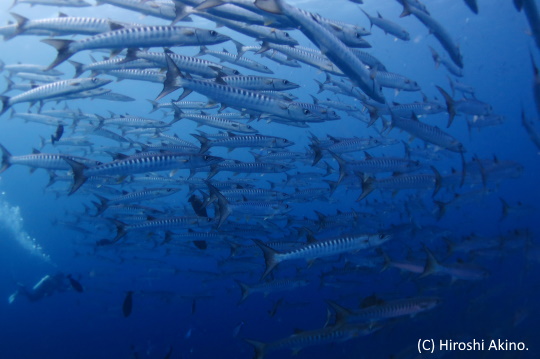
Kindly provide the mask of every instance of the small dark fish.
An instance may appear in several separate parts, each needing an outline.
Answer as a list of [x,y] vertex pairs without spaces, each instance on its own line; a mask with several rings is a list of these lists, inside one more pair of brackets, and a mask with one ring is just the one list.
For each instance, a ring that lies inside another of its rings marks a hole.
[[194,314],[196,311],[196,299],[193,299],[191,309],[191,314]]
[[207,248],[207,242],[204,240],[194,240],[193,243],[198,249],[202,250],[206,250]]
[[78,281],[73,278],[72,277],[70,273],[68,276],[67,274],[67,279],[68,279],[71,285],[74,290],[80,293],[84,292],[83,286]]
[[129,317],[132,312],[133,301],[132,298],[133,295],[133,291],[128,291],[124,300],[122,307],[124,317]]
[[172,355],[173,349],[171,346],[168,352],[164,358],[165,359],[170,359]]
[[51,143],[53,144],[61,139],[62,136],[64,132],[64,127],[61,123],[57,128],[54,135],[51,135]]
[[[197,196],[193,195],[187,200],[191,203],[192,207],[195,212],[197,216],[204,217],[208,217],[208,215],[205,207],[203,203]],[[207,249],[205,248],[199,248],[202,249]],[[197,245],[196,243],[197,247],[200,247]]]

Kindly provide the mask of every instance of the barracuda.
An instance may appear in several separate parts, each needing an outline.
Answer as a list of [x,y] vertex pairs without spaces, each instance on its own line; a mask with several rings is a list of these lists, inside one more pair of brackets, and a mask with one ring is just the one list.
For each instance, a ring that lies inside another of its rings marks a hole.
[[255,71],[269,74],[273,74],[273,71],[266,66],[250,59],[238,56],[230,53],[224,48],[222,52],[208,50],[205,46],[201,46],[199,53],[194,56],[210,55],[216,57],[222,61],[224,61]]
[[213,219],[207,217],[187,216],[175,216],[177,217],[172,217],[153,219],[129,225],[117,220],[113,220],[117,229],[117,233],[114,239],[103,243],[104,244],[111,244],[116,242],[125,236],[129,232],[133,231],[137,232],[142,231],[167,230],[185,228],[191,228],[195,226],[209,226],[213,224]]
[[260,8],[271,13],[284,14],[300,28],[300,29],[324,54],[331,61],[372,99],[381,103],[386,103],[380,87],[376,80],[371,78],[369,71],[364,67],[362,63],[350,50],[344,43],[339,40],[336,36],[320,23],[320,17],[300,9],[287,4],[282,0],[256,0],[255,4]]
[[63,62],[79,51],[94,49],[118,49],[144,47],[192,46],[218,44],[230,40],[228,36],[222,35],[213,30],[209,30],[190,27],[170,26],[134,26],[136,27],[125,28],[96,35],[78,41],[54,39],[45,39],[41,41],[54,47],[58,51],[57,58],[49,65],[47,69],[51,69]]
[[80,79],[73,79],[63,80],[36,87],[21,94],[12,97],[0,96],[0,99],[2,103],[2,108],[0,112],[0,115],[7,111],[11,106],[18,103],[29,102],[32,104],[36,102],[51,98],[60,99],[64,96],[71,95],[80,92],[97,88],[112,82],[113,80],[96,78],[82,78]]
[[69,17],[63,14],[57,18],[50,18],[34,20],[30,20],[20,15],[13,13],[10,14],[17,20],[17,31],[13,36],[29,30],[42,30],[51,31],[61,35],[72,35],[76,34],[93,35],[120,29],[128,25],[112,21],[107,19],[84,17]]
[[271,343],[264,343],[252,340],[245,339],[249,344],[253,345],[255,352],[255,359],[264,359],[268,351],[272,351],[286,349],[292,349],[293,353],[297,353],[303,348],[316,345],[329,344],[333,344],[347,341],[362,336],[368,335],[380,329],[381,325],[347,325],[340,327],[328,327],[316,330],[303,332],[299,332],[288,337]]
[[441,302],[440,298],[434,297],[428,297],[424,298],[417,298],[403,299],[386,302],[368,307],[360,310],[351,310],[343,307],[329,300],[328,303],[336,312],[336,325],[338,326],[347,323],[353,324],[354,323],[371,322],[384,319],[388,319],[403,316],[413,316],[421,312],[433,309]]
[[[220,64],[210,61],[191,56],[187,56],[170,52],[169,55],[179,69],[188,73],[198,75],[207,78],[214,78],[220,73],[228,75],[239,75],[240,72],[234,69],[226,67]],[[133,51],[129,49],[126,57],[126,61],[130,61],[133,59],[144,59],[152,62],[161,67],[167,67],[167,61],[165,53],[161,52]]]
[[231,121],[227,119],[209,115],[203,112],[199,114],[193,113],[184,113],[179,109],[175,109],[175,116],[180,119],[185,118],[193,121],[197,123],[198,127],[204,125],[225,130],[238,132],[245,133],[257,133],[258,131],[249,125],[238,122]]
[[264,255],[266,265],[266,269],[261,278],[264,279],[280,263],[285,261],[298,259],[311,260],[359,250],[373,248],[382,244],[390,239],[392,235],[382,234],[360,234],[332,238],[313,242],[293,250],[280,252],[268,246],[263,242],[257,239],[253,239],[262,251]]
[[2,173],[12,165],[23,165],[31,167],[31,172],[38,168],[41,168],[49,170],[68,170],[71,168],[66,164],[66,159],[80,162],[87,166],[93,166],[100,165],[101,162],[80,157],[62,154],[54,154],[42,153],[39,151],[34,149],[32,154],[17,156],[12,156],[10,152],[2,145],[0,143],[0,149],[2,152],[2,161],[0,169],[0,173]]
[[69,195],[75,193],[84,183],[90,176],[117,175],[124,176],[133,174],[157,171],[181,169],[193,169],[200,167],[209,166],[220,162],[224,159],[208,155],[171,153],[155,154],[142,154],[138,156],[133,156],[92,167],[86,165],[75,160],[65,159],[72,169],[74,174],[74,182],[70,190]]
[[194,79],[189,76],[184,76],[167,53],[168,69],[164,86],[162,91],[156,100],[158,100],[180,88],[185,88],[184,93],[180,96],[179,101],[193,91],[200,93],[215,101],[220,102],[228,106],[251,110],[263,113],[269,113],[278,116],[293,119],[299,121],[321,120],[318,116],[300,104],[293,102],[289,102],[269,97],[256,92],[229,86],[219,78],[215,81],[207,81]]

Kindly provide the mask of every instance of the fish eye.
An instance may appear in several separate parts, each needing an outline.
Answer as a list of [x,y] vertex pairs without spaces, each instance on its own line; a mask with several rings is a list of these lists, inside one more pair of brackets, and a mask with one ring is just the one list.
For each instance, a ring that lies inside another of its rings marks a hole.
[[285,34],[285,37],[290,37],[290,36],[287,32],[283,33]]
[[385,235],[383,234],[379,234],[379,239],[384,239]]
[[234,128],[238,127],[238,124],[232,124],[232,127],[236,127]]
[[240,73],[240,72],[236,70],[231,71],[234,73],[232,74],[239,75]]
[[286,85],[287,84],[289,84],[289,81],[287,80],[282,80],[282,83]]
[[217,36],[218,33],[216,31],[212,30],[209,31],[210,35],[215,36]]
[[356,34],[355,32],[356,38],[361,38],[361,37],[360,33],[356,32]]
[[205,160],[209,160],[210,158],[210,156],[206,155],[202,158]]
[[306,116],[307,115],[311,113],[310,112],[308,109],[304,109],[303,112]]

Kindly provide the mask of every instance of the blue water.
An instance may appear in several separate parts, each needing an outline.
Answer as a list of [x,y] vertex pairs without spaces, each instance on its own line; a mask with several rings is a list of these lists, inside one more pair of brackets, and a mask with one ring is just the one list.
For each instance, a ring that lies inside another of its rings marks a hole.
[[[326,299],[356,310],[364,298],[373,294],[387,301],[424,296],[440,296],[442,303],[430,311],[384,323],[380,331],[344,342],[306,347],[297,358],[416,358],[418,339],[465,341],[498,339],[526,343],[527,351],[435,352],[434,358],[538,358],[537,337],[540,251],[538,247],[539,153],[520,123],[522,109],[540,132],[532,88],[533,76],[529,51],[539,64],[540,58],[524,14],[516,11],[510,0],[479,0],[480,14],[475,16],[460,0],[426,0],[429,10],[459,43],[464,59],[464,77],[459,80],[474,87],[476,98],[492,105],[494,113],[506,117],[502,125],[468,131],[464,116],[457,116],[452,127],[446,130],[447,113],[422,118],[459,139],[467,149],[465,160],[476,158],[518,162],[524,169],[518,178],[487,179],[487,194],[470,198],[472,191],[483,190],[483,184],[442,189],[434,199],[449,203],[457,192],[464,200],[460,206],[449,206],[443,218],[437,221],[437,208],[432,199],[432,191],[373,192],[362,202],[355,201],[362,191],[340,186],[327,201],[317,200],[307,203],[292,203],[291,219],[316,218],[315,210],[329,216],[339,211],[375,214],[380,229],[407,228],[381,247],[395,260],[407,260],[424,265],[426,256],[421,244],[427,245],[444,265],[464,264],[485,269],[490,276],[479,281],[453,280],[448,274],[425,277],[391,268],[382,272],[382,256],[373,250],[326,258],[309,266],[303,261],[282,263],[275,272],[275,278],[296,277],[309,280],[310,286],[266,296],[256,292],[240,305],[240,290],[235,280],[256,284],[264,270],[264,258],[257,248],[248,257],[231,257],[226,243],[208,243],[208,250],[174,244],[160,246],[163,232],[132,234],[113,246],[97,247],[95,241],[114,237],[114,226],[85,219],[75,224],[89,233],[72,230],[64,223],[89,218],[83,208],[96,198],[86,192],[67,197],[68,184],[62,183],[47,189],[48,173],[39,169],[29,175],[27,167],[14,165],[0,176],[0,299],[0,358],[164,358],[172,346],[172,358],[252,358],[254,349],[241,338],[270,342],[292,335],[295,329],[312,330],[323,328],[326,318]],[[390,70],[416,80],[429,98],[440,97],[435,84],[449,90],[446,69],[435,68],[427,45],[449,58],[436,40],[414,17],[399,18],[400,5],[394,0],[367,1],[363,8],[372,15],[378,12],[410,31],[412,41],[402,42],[374,27],[367,40],[374,46],[371,50]],[[372,128],[340,111],[342,120],[311,125],[307,130],[258,120],[251,123],[261,134],[284,137],[296,143],[290,150],[305,151],[311,134],[320,137],[378,136],[381,119]],[[137,101],[124,103],[99,100],[67,100],[69,108],[107,116],[109,111],[161,119],[161,112],[150,114],[148,99],[154,99],[163,88],[158,84],[126,80],[108,85],[115,92],[134,97]],[[28,154],[55,131],[53,127],[11,119],[5,113],[0,120],[0,142],[14,155]],[[0,44],[0,59],[7,64],[19,62],[48,65],[57,54],[35,36],[20,36]],[[30,288],[45,275],[59,273],[72,274],[84,287],[84,293],[68,290],[32,303],[20,297],[10,305],[7,300],[20,283]],[[324,74],[303,64],[301,69],[287,68],[248,52],[247,56],[272,68],[276,76],[301,84],[301,89],[290,91],[307,103],[319,90],[314,80],[324,81]],[[307,0],[290,2],[323,16],[370,28],[368,20],[353,3],[342,0],[329,1]],[[71,16],[102,17],[145,24],[168,24],[165,20],[142,16],[130,11],[105,5],[97,7],[60,9]],[[447,240],[458,243],[468,236],[501,238],[501,245],[487,251],[448,253]],[[57,7],[19,5],[10,10],[8,1],[0,3],[0,25],[11,21],[9,10],[33,19],[57,16]],[[187,187],[176,195],[144,205],[176,208],[177,216],[190,212]],[[434,165],[443,176],[461,168],[460,155],[441,150],[438,161],[418,160]],[[343,276],[334,276],[320,287],[320,274],[348,263],[370,263],[367,269]],[[294,185],[283,185],[285,174],[252,175],[258,187],[269,188],[269,182],[279,183],[277,190],[294,193]],[[197,144],[190,134],[196,131],[195,123],[183,119],[167,132]],[[290,229],[284,221],[277,221],[270,234],[256,236],[263,240],[286,240]],[[403,103],[421,101],[420,94],[384,90],[387,100]],[[404,156],[402,144],[368,150],[372,156]],[[251,162],[252,158],[246,148],[230,152],[217,148],[211,154]],[[319,239],[354,231],[353,225],[345,223],[332,231],[322,230],[314,235]],[[121,309],[127,291],[134,291],[132,314],[126,318]],[[256,41],[223,28],[217,30],[250,46]],[[359,105],[350,98],[325,92],[317,96]],[[388,137],[408,142],[410,135],[393,128]],[[228,222],[256,225],[254,218],[232,216]],[[298,163],[290,174],[318,171],[310,166]],[[501,197],[514,209],[501,221]],[[293,357],[290,350],[268,352],[268,358]],[[290,31],[304,46],[314,46],[298,31]],[[195,55],[197,47],[174,48],[180,54]],[[215,28],[211,22],[194,18],[193,26]],[[110,140],[92,137],[96,147],[115,144]],[[90,62],[87,51],[72,56],[74,61]],[[57,67],[69,77],[74,73],[68,62]],[[242,245],[251,245],[252,235],[240,233]],[[214,180],[244,178],[220,172]],[[327,187],[322,178],[311,181],[311,188]],[[210,47],[236,51],[231,42]],[[283,301],[272,318],[268,313],[281,297]],[[412,148],[424,147],[421,139],[411,140]],[[338,164],[328,155],[324,159],[337,171]],[[64,108],[64,104],[48,103],[45,108]],[[49,144],[42,151],[55,153],[59,150]],[[15,106],[17,112],[27,111],[27,103]],[[193,93],[188,100],[206,100],[203,96]],[[240,322],[245,323],[237,337],[233,332]],[[357,160],[365,158],[361,151],[350,154]],[[108,162],[109,158],[90,155],[86,156]],[[338,172],[324,178],[337,181]],[[216,129],[201,127],[204,132],[215,133]],[[162,100],[176,99],[178,91]],[[175,176],[188,176],[183,169]]]

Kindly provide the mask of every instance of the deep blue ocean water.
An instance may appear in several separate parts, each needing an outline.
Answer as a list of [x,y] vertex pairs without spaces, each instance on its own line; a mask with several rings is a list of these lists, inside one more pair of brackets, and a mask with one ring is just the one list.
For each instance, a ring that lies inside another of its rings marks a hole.
[[[269,343],[291,335],[297,330],[320,330],[326,322],[328,299],[357,310],[364,298],[374,295],[387,301],[425,296],[438,296],[443,302],[430,311],[385,322],[376,332],[344,342],[305,347],[296,358],[416,358],[418,339],[465,341],[498,339],[526,343],[527,351],[435,352],[433,358],[538,358],[537,337],[540,251],[538,245],[539,149],[531,142],[521,122],[522,109],[538,132],[540,125],[533,98],[531,55],[540,65],[540,53],[531,36],[525,15],[516,11],[511,0],[478,0],[480,13],[475,15],[459,0],[425,0],[429,10],[459,44],[464,60],[464,76],[458,80],[474,87],[475,97],[493,106],[493,112],[506,118],[503,124],[469,132],[463,115],[457,116],[452,126],[446,130],[447,112],[420,119],[442,128],[464,144],[466,161],[483,160],[513,161],[524,167],[519,176],[487,176],[486,183],[442,188],[434,199],[451,203],[440,220],[431,190],[375,191],[362,201],[355,201],[362,191],[341,184],[328,199],[290,203],[292,220],[317,219],[316,210],[330,217],[338,212],[371,213],[370,223],[346,223],[314,233],[318,240],[371,227],[371,231],[395,231],[394,238],[381,247],[394,260],[425,264],[424,243],[444,265],[470,266],[486,270],[490,276],[481,280],[452,279],[450,275],[421,276],[392,268],[382,271],[382,256],[375,249],[326,258],[309,265],[301,261],[282,263],[275,272],[275,278],[301,278],[309,281],[309,286],[265,296],[254,292],[240,305],[241,292],[235,281],[256,284],[264,270],[264,258],[258,249],[230,258],[227,242],[209,243],[205,251],[189,243],[160,245],[164,232],[133,234],[111,246],[96,247],[96,240],[114,237],[114,226],[84,214],[84,208],[97,198],[82,191],[68,198],[69,182],[46,187],[49,176],[42,168],[29,175],[27,167],[14,165],[0,175],[0,299],[0,358],[164,358],[171,347],[173,358],[252,358],[253,349],[242,337]],[[402,7],[392,0],[366,0],[362,8],[372,15],[378,12],[407,29],[412,39],[405,43],[375,27],[366,39],[374,46],[368,51],[379,58],[389,70],[418,81],[424,95],[441,100],[436,84],[450,91],[445,67],[435,68],[428,45],[449,58],[435,38],[413,17],[398,18]],[[309,147],[309,136],[360,137],[379,136],[382,120],[371,127],[339,110],[340,121],[311,124],[307,130],[261,120],[249,123],[262,134],[283,137],[296,143],[290,150],[303,152]],[[106,87],[137,99],[133,103],[86,99],[65,101],[69,108],[109,116],[108,111],[161,119],[162,112],[151,113],[147,99],[154,99],[163,87],[158,84],[125,80]],[[54,127],[9,118],[8,112],[0,117],[0,143],[14,155],[27,154],[40,146],[40,136],[49,139]],[[304,64],[300,69],[285,67],[249,53],[245,55],[270,67],[276,76],[302,85],[292,92],[300,101],[311,102],[310,94],[361,106],[357,100],[327,92],[319,94],[314,79],[323,82],[325,74]],[[6,65],[19,62],[47,65],[55,58],[55,50],[39,41],[39,36],[20,36],[0,43],[0,58]],[[47,274],[69,273],[84,286],[84,294],[71,289],[32,303],[21,297],[10,305],[7,300],[20,283],[30,288]],[[290,2],[326,17],[370,28],[369,22],[355,4],[343,0],[329,1],[307,0]],[[163,20],[107,5],[60,9],[69,16],[91,16],[145,24],[169,24]],[[0,25],[11,21],[10,10],[32,19],[57,17],[57,7],[20,4],[9,10],[9,1],[0,3]],[[250,239],[283,240],[296,233],[285,220],[266,221],[269,234],[239,233],[241,245],[252,245]],[[433,151],[438,159],[415,158],[433,166],[444,176],[461,169],[460,155],[443,150]],[[160,208],[174,208],[176,215],[191,213],[186,185],[174,196],[143,204]],[[500,244],[485,250],[449,253],[448,242],[463,243],[465,237],[500,239]],[[409,135],[394,128],[386,137],[400,140],[398,144],[368,150],[372,156],[405,156],[401,141],[409,142]],[[250,175],[258,187],[267,188],[274,182],[277,190],[293,194],[296,186],[284,183],[285,174]],[[197,144],[190,134],[196,132],[195,123],[183,119],[166,132]],[[423,100],[420,93],[383,90],[388,100],[403,103]],[[323,157],[337,171],[304,184],[298,189],[328,187],[322,179],[337,180],[338,165],[329,155]],[[248,149],[227,150],[211,149],[212,155],[251,162]],[[351,274],[326,276],[321,283],[321,274],[349,263],[365,265]],[[126,292],[133,291],[133,312],[126,318],[121,311]],[[218,31],[251,46],[256,41],[220,26]],[[232,215],[227,223],[257,225],[256,219]],[[322,170],[297,162],[289,175]],[[291,350],[269,351],[268,358],[292,357]],[[214,23],[194,17],[191,25],[214,29]],[[187,56],[198,53],[197,46],[172,49]],[[93,136],[94,147],[114,145],[113,141]],[[314,46],[297,30],[289,32],[305,46]],[[72,56],[75,61],[90,63],[87,50]],[[70,79],[74,69],[66,62],[57,67]],[[234,44],[226,43],[209,48],[236,52]],[[222,172],[214,180],[245,178]],[[501,198],[510,205],[510,212],[502,218]],[[71,151],[47,144],[42,152]],[[411,140],[411,148],[424,148],[422,139]],[[362,151],[347,154],[349,159],[364,159]],[[47,103],[43,109],[64,108],[64,104]],[[15,105],[16,112],[27,112],[28,104]],[[84,156],[106,161],[111,159],[89,153]],[[187,99],[205,101],[203,96],[193,93]],[[275,316],[268,315],[281,298]],[[201,127],[204,132],[217,133],[216,129]],[[128,190],[135,188],[125,184],[115,187]],[[176,99],[178,91],[162,101]],[[88,233],[68,227],[69,222]],[[233,331],[243,321],[239,335]],[[188,176],[183,169],[174,176]],[[243,68],[243,74],[256,74]],[[432,173],[428,166],[421,172]]]

